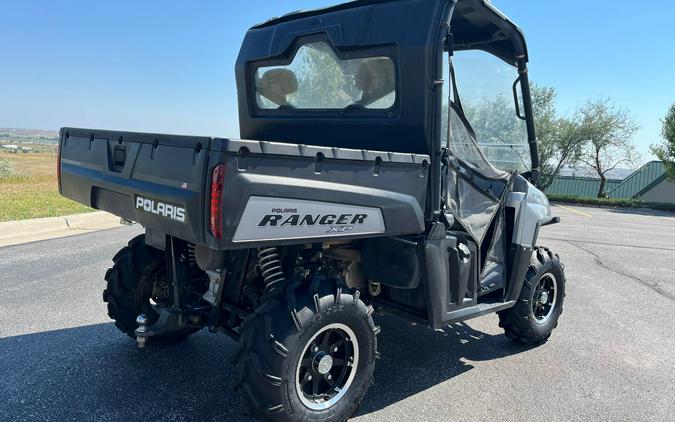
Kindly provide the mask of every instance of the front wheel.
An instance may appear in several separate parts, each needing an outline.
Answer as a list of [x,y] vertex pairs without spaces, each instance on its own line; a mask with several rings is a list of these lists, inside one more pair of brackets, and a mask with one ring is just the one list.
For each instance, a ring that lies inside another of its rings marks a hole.
[[273,300],[261,306],[244,324],[239,349],[234,359],[239,376],[238,385],[248,411],[259,420],[288,421],[344,421],[354,413],[370,385],[374,368],[377,347],[376,336],[378,330],[371,319],[372,308],[365,305],[359,298],[358,292],[351,294],[344,293],[330,280],[324,280],[315,293],[302,288],[289,292],[284,300]]
[[564,267],[557,254],[553,254],[548,248],[538,247],[533,253],[530,265],[518,301],[513,307],[498,313],[500,321],[499,325],[504,329],[506,335],[515,341],[528,345],[541,344],[547,340],[558,323],[559,318],[563,310],[563,304],[565,296],[565,282]]

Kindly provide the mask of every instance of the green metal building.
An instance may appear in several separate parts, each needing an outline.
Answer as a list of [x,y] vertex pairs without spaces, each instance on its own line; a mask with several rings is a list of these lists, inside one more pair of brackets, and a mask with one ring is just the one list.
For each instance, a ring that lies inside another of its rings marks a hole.
[[[546,189],[546,193],[569,196],[592,197],[596,197],[599,187],[600,182],[598,178],[570,176],[557,176],[553,181],[551,185]],[[622,180],[608,179],[606,183],[606,191],[613,189],[621,184]]]
[[[664,164],[660,161],[650,161],[622,180],[612,179],[607,179],[605,190],[610,198],[619,199],[637,199],[647,202],[654,202],[675,203],[675,183],[667,179]],[[546,193],[557,195],[588,197],[592,198],[597,196],[597,192],[599,188],[599,179],[590,177],[558,176],[546,190]]]

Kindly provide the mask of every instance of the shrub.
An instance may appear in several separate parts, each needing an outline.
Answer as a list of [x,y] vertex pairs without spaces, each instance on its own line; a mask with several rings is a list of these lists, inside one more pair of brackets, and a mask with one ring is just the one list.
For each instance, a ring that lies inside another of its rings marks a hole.
[[15,173],[14,163],[13,162],[9,160],[4,158],[0,158],[0,179],[3,179],[8,178],[14,175]]
[[596,198],[575,196],[549,194],[548,197],[551,202],[573,203],[577,204],[626,208],[647,208],[666,211],[675,211],[675,203],[662,203],[646,202],[638,200],[628,199]]

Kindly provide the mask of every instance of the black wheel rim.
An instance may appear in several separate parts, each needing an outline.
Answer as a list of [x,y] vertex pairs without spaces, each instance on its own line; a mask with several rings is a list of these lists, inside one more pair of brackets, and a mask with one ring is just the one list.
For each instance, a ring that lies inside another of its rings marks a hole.
[[557,280],[555,276],[550,273],[545,273],[539,280],[535,288],[532,303],[532,314],[536,322],[540,324],[546,323],[552,316],[554,311],[558,295]]
[[358,343],[352,330],[344,324],[331,324],[318,331],[306,345],[298,362],[298,367],[296,373],[296,388],[302,403],[307,407],[313,410],[322,410],[333,406],[342,399],[352,384],[358,363]]

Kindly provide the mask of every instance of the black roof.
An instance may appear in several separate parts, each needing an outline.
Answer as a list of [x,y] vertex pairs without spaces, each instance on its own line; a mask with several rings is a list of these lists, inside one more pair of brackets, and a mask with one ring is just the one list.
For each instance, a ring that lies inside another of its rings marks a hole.
[[339,4],[322,8],[306,10],[298,10],[287,13],[279,17],[271,18],[262,23],[253,26],[252,28],[261,28],[275,25],[293,20],[332,12],[371,4],[389,2],[398,0],[354,0]]
[[487,0],[458,0],[452,18],[451,26],[454,37],[455,50],[483,49],[501,58],[505,61],[515,66],[521,60],[528,61],[527,49],[523,32],[519,27]]
[[[455,49],[482,49],[492,53],[509,63],[515,65],[519,59],[527,60],[527,48],[522,30],[488,0],[429,0],[438,2],[451,1],[456,2],[451,24],[455,35]],[[403,0],[355,0],[336,5],[317,9],[294,11],[253,26],[252,29],[268,27],[298,19],[325,14],[337,11],[379,3],[394,2]]]

